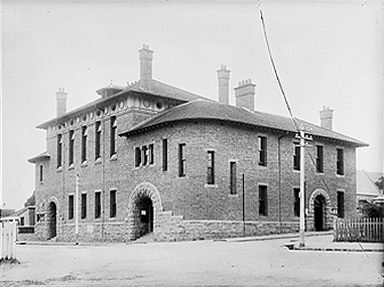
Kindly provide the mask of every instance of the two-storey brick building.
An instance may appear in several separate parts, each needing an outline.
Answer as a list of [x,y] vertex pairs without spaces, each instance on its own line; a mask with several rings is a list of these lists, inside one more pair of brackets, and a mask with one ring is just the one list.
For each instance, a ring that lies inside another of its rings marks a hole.
[[[255,85],[249,80],[241,82],[235,90],[236,107],[228,105],[229,72],[224,65],[218,70],[219,86],[219,103],[162,83],[152,78],[152,51],[146,45],[140,51],[140,80],[125,87],[109,86],[97,91],[101,98],[70,112],[66,112],[66,93],[61,89],[57,94],[57,117],[38,126],[47,131],[47,151],[28,160],[36,165],[36,233],[40,239],[75,240],[75,223],[78,216],[80,240],[112,240],[121,241],[134,240],[150,231],[157,240],[178,240],[237,236],[245,233],[249,235],[297,231],[299,223],[299,191],[300,155],[295,126],[290,118],[254,111]],[[314,137],[305,155],[306,165],[306,222],[308,230],[321,230],[331,228],[333,216],[349,216],[355,213],[356,173],[355,148],[366,145],[355,139],[332,131],[332,110],[324,108],[321,112],[322,127],[297,119],[297,123]],[[76,199],[76,177],[79,184],[79,191]]]

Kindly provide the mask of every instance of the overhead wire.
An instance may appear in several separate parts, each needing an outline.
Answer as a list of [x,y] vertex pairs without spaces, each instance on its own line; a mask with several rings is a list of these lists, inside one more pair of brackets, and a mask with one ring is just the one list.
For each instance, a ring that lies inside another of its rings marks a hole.
[[[290,115],[292,121],[296,129],[296,130],[300,137],[301,137],[300,133],[301,129],[300,129],[294,116],[292,110],[290,106],[281,81],[279,76],[277,70],[272,54],[267,34],[266,27],[261,6],[259,9],[263,31],[266,43],[270,61],[276,78],[282,95],[287,109]],[[314,167],[315,167],[316,169],[317,165],[312,155],[308,150],[309,149],[305,149],[306,152],[309,156]],[[330,190],[327,184],[323,178],[320,178],[321,181],[330,194]]]

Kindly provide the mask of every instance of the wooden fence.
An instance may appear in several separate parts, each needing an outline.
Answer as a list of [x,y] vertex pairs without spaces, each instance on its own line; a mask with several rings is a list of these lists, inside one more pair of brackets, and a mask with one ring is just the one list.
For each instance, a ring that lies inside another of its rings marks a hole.
[[12,259],[16,259],[16,252],[15,254],[16,246],[17,223],[17,218],[4,218],[0,220],[0,261],[8,259],[8,260]]
[[341,219],[337,218],[335,222],[334,231],[334,241],[362,242],[384,242],[384,223],[383,218],[363,218]]

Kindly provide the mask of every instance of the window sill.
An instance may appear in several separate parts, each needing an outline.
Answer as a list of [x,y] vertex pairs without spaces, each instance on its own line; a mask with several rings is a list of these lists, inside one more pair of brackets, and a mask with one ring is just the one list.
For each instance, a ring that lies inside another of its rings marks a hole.
[[43,181],[40,181],[39,184],[42,185],[43,185]]
[[116,221],[116,216],[115,217],[111,217],[110,216],[109,221]]
[[343,178],[345,177],[345,174],[341,175],[342,174],[336,174],[336,177]]
[[71,164],[68,168],[68,170],[72,170],[76,168],[75,167],[74,164]]
[[89,165],[88,164],[87,161],[83,161],[81,164],[81,167],[85,167]]
[[116,161],[117,160],[117,156],[118,155],[114,154],[110,157],[110,161]]
[[258,163],[258,167],[261,168],[267,168],[268,166],[269,165],[265,164]]
[[300,173],[300,170],[293,169],[292,171],[296,173]]
[[102,162],[101,157],[98,157],[95,161],[94,165],[95,163],[95,165],[103,163]]
[[229,194],[228,197],[231,198],[238,198],[239,197],[238,194]]
[[324,172],[317,172],[316,170],[316,175],[324,175]]
[[56,172],[62,172],[63,170],[62,166],[61,166],[57,168]]
[[216,184],[204,184],[204,188],[218,188],[218,185]]

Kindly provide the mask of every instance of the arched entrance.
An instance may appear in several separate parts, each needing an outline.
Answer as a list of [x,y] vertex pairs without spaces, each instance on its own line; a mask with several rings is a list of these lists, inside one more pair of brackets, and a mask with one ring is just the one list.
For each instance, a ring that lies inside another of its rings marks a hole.
[[155,224],[158,213],[162,211],[162,206],[159,192],[158,191],[155,186],[150,183],[146,182],[140,184],[135,188],[130,197],[129,209],[130,229],[130,239],[135,240],[144,235],[151,232],[155,232]]
[[56,227],[57,223],[56,221],[57,215],[57,208],[56,204],[52,201],[49,205],[48,214],[47,221],[48,219],[48,239],[50,239],[56,237],[57,233]]
[[316,231],[321,231],[325,229],[326,217],[326,210],[325,205],[326,207],[325,198],[321,195],[319,195],[315,198],[314,203],[314,226]]

